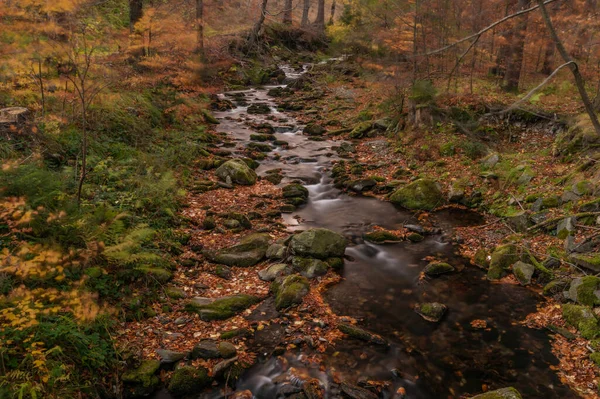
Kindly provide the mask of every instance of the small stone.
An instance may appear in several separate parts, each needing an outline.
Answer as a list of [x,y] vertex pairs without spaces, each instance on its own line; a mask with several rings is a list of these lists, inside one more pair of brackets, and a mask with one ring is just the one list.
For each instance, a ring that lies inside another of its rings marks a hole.
[[163,349],[157,349],[156,352],[158,356],[159,356],[161,360],[161,364],[171,364],[176,363],[181,360],[185,358],[187,355],[186,353]]
[[215,341],[211,340],[203,340],[194,347],[190,354],[191,359],[209,359],[218,358],[222,356],[217,345]]
[[218,346],[218,349],[220,354],[222,358],[227,359],[231,358],[236,356],[237,352],[237,351],[236,347],[232,344],[228,342],[220,342]]
[[454,267],[447,263],[439,262],[432,262],[427,265],[424,270],[424,273],[429,276],[436,276],[447,273],[453,272],[455,269]]
[[431,303],[423,303],[415,305],[415,311],[422,317],[426,320],[432,322],[439,322],[445,314],[447,309],[446,305],[436,302]]

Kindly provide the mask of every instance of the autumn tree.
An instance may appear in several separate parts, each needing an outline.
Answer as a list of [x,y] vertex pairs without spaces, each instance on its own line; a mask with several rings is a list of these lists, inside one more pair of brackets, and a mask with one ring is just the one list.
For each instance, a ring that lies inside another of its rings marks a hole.
[[143,0],[129,0],[129,14],[130,28],[130,32],[134,31],[135,24],[142,18],[143,12]]

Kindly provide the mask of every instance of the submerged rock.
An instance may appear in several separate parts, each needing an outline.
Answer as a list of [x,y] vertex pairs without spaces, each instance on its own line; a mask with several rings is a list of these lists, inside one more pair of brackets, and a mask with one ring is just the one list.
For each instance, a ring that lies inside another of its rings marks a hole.
[[488,392],[472,397],[471,399],[522,399],[522,397],[518,391],[515,388],[509,387],[508,388],[504,388]]
[[431,303],[423,303],[415,305],[415,311],[422,317],[426,320],[432,322],[439,322],[445,314],[447,309],[446,305],[436,302]]
[[289,247],[293,254],[303,257],[312,257],[320,259],[326,259],[332,257],[343,257],[347,243],[346,239],[340,234],[330,230],[322,228],[314,228],[292,236]]
[[290,276],[277,278],[271,285],[271,290],[275,296],[275,306],[278,310],[287,308],[301,304],[304,297],[309,291],[309,281],[304,277],[296,274]]
[[269,244],[270,236],[267,234],[260,234],[252,234],[243,238],[238,245],[222,249],[217,251],[204,253],[208,259],[215,263],[222,264],[228,266],[248,267],[257,264],[266,256],[266,252]]
[[261,300],[257,297],[249,295],[239,294],[240,295],[229,296],[218,298],[211,302],[206,304],[199,304],[196,302],[192,301],[186,304],[185,309],[188,311],[198,313],[202,321],[223,320],[232,317],[260,301]]
[[388,342],[383,338],[379,335],[375,334],[351,324],[342,323],[338,325],[338,329],[342,332],[353,338],[366,342],[375,344],[379,345],[383,345],[387,346]]
[[447,263],[441,262],[432,262],[427,265],[424,270],[424,273],[429,276],[435,276],[447,273],[453,272],[455,269],[454,267]]
[[390,197],[391,202],[404,208],[412,210],[431,210],[444,204],[445,202],[443,195],[436,182],[428,179],[419,179],[394,192]]
[[242,160],[238,159],[233,159],[224,163],[216,169],[215,174],[222,181],[228,183],[234,183],[242,185],[252,185],[256,183],[257,177],[256,173]]
[[196,368],[187,366],[175,370],[168,385],[168,391],[176,397],[180,397],[199,393],[203,389],[209,385],[212,381],[208,374],[208,370],[203,367]]
[[255,103],[251,105],[250,105],[247,110],[248,114],[267,114],[271,113],[271,109],[269,105],[265,103]]

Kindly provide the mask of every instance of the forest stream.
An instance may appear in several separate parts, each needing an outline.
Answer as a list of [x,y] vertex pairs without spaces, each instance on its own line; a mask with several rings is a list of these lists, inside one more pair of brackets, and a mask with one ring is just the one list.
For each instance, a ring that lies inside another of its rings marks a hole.
[[[335,188],[329,174],[332,164],[338,157],[334,149],[341,141],[314,141],[302,134],[303,125],[278,109],[268,91],[277,85],[221,94],[222,98],[236,99],[238,105],[232,110],[214,114],[221,122],[217,129],[228,134],[240,151],[250,142],[251,126],[267,122],[275,126],[276,139],[289,144],[274,150],[280,157],[267,156],[256,171],[261,176],[274,169],[281,169],[284,176],[281,186],[299,180],[309,189],[309,203],[290,214],[284,214],[284,220],[290,231],[322,227],[342,233],[352,244],[347,250],[342,282],[330,288],[323,296],[336,314],[356,318],[361,327],[380,335],[390,343],[389,348],[350,339],[339,342],[323,356],[322,368],[307,366],[308,353],[299,350],[288,352],[279,357],[265,356],[238,381],[237,390],[250,390],[255,398],[274,398],[282,395],[280,382],[285,380],[300,385],[307,377],[318,378],[326,389],[326,397],[339,397],[339,388],[333,377],[351,381],[372,380],[393,381],[384,397],[403,397],[393,393],[405,390],[407,399],[453,397],[480,392],[484,386],[514,386],[527,398],[577,398],[569,388],[562,384],[553,369],[558,363],[551,351],[547,332],[526,328],[521,323],[529,313],[535,312],[539,295],[531,289],[517,285],[489,282],[482,271],[457,255],[456,247],[449,238],[455,227],[481,224],[483,219],[475,212],[454,209],[438,211],[434,216],[438,232],[417,243],[406,242],[380,245],[365,242],[361,237],[375,225],[392,230],[408,225],[419,228],[412,214],[373,198],[347,195]],[[256,333],[254,343],[257,353],[269,355],[285,332],[285,326],[274,324]],[[459,271],[433,279],[421,279],[420,275],[428,255],[447,259]],[[449,308],[446,314],[438,324],[424,320],[412,309],[419,302],[441,302]],[[251,104],[267,104],[271,109],[269,114],[247,114]],[[298,78],[307,67],[297,70],[284,65],[288,83]],[[258,320],[270,317],[267,302],[249,317]],[[475,328],[471,323],[484,320],[486,328]],[[165,389],[153,398],[171,398]],[[385,141],[374,141],[372,145],[386,145]]]

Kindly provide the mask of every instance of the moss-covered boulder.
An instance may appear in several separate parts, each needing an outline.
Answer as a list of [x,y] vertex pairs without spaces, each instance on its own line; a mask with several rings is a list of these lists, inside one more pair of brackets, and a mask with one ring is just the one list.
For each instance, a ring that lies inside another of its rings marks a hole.
[[306,258],[296,256],[292,258],[292,266],[295,272],[297,272],[306,277],[310,279],[326,274],[328,270],[328,264],[321,260],[312,258]]
[[266,252],[266,257],[269,259],[275,259],[280,260],[285,258],[286,256],[287,248],[285,245],[279,244],[276,243],[269,246]]
[[164,284],[172,279],[173,275],[170,271],[160,267],[150,266],[140,266],[136,268],[137,271],[142,273],[144,276],[148,277],[151,281],[155,281]]
[[364,234],[364,240],[377,244],[394,243],[400,242],[401,238],[394,234],[387,231],[380,230]]
[[562,293],[564,291],[569,287],[570,283],[568,280],[560,279],[556,279],[558,280],[553,280],[544,286],[543,291],[543,295],[548,296],[550,296]]
[[373,128],[373,122],[367,121],[366,122],[362,122],[355,126],[351,132],[350,131],[349,137],[353,139],[359,139],[364,137],[368,135],[368,134]]
[[287,264],[279,263],[271,265],[264,269],[258,272],[259,278],[264,281],[274,281],[278,277],[283,276],[289,274],[290,268]]
[[301,304],[304,297],[308,294],[310,285],[308,280],[304,277],[296,274],[290,276],[277,278],[271,285],[271,290],[275,296],[275,305],[277,310],[287,308]]
[[444,204],[445,202],[444,198],[440,189],[435,181],[428,179],[420,179],[407,185],[394,192],[390,197],[390,201],[396,205],[412,210],[431,210]]
[[207,369],[203,367],[196,368],[194,367],[185,366],[174,371],[168,386],[168,390],[174,397],[183,397],[199,393],[212,382]]
[[388,342],[383,338],[379,335],[375,334],[351,324],[342,323],[338,325],[338,329],[345,334],[355,339],[374,344],[387,346]]
[[424,240],[425,238],[424,236],[420,234],[415,232],[410,232],[406,237],[407,240],[413,243],[418,243]]
[[208,251],[203,254],[212,262],[229,266],[247,267],[255,265],[265,258],[269,244],[270,236],[264,233],[260,233],[247,236],[242,239],[239,244],[216,251]]
[[519,254],[517,246],[513,244],[507,244],[496,247],[496,248],[492,254],[488,271],[487,278],[491,280],[499,279],[505,276],[507,272],[513,264],[519,260]]
[[586,276],[584,277],[574,279],[571,283],[568,291],[569,299],[580,304],[590,306],[595,306],[600,305],[600,278],[595,276]]
[[243,160],[237,159],[233,159],[224,163],[216,169],[215,173],[218,178],[222,181],[230,184],[233,183],[241,185],[252,185],[256,183],[257,175]]
[[218,345],[218,350],[220,354],[220,357],[227,359],[235,357],[237,353],[237,351],[236,347],[232,344],[228,342],[220,342]]
[[514,275],[521,285],[529,285],[535,270],[535,268],[533,265],[519,261],[518,261],[513,265],[512,270]]
[[268,104],[264,103],[254,103],[249,106],[247,110],[248,114],[267,114],[271,113],[271,108]]
[[198,313],[202,321],[223,320],[235,316],[251,306],[259,302],[259,298],[251,295],[239,294],[240,295],[228,296],[219,298],[209,303],[201,304],[196,301],[191,301],[184,306],[187,311]]
[[600,273],[600,253],[594,253],[580,254],[573,254],[568,258],[578,266],[591,270],[597,273]]
[[521,395],[516,389],[511,387],[499,389],[498,390],[490,391],[473,397],[470,399],[522,399]]
[[310,123],[303,128],[303,133],[310,136],[321,136],[327,132],[327,130],[322,126],[316,123]]
[[138,368],[127,371],[122,375],[122,380],[124,385],[124,389],[126,397],[133,398],[145,397],[150,395],[156,390],[160,383],[160,381],[156,374],[160,366],[160,361],[156,360],[147,360],[142,362]]
[[199,359],[211,359],[220,358],[221,354],[217,345],[216,341],[209,339],[204,339],[194,346],[190,353],[190,357],[192,360]]
[[437,276],[443,274],[449,273],[454,271],[455,269],[454,267],[447,263],[441,262],[430,262],[425,268],[423,272],[428,276]]
[[590,307],[579,305],[565,304],[562,305],[563,317],[568,324],[576,328],[585,339],[594,339],[600,337],[600,324]]
[[309,193],[308,189],[300,184],[293,183],[283,187],[282,192],[283,197],[287,202],[297,206],[305,203],[308,201]]
[[314,228],[292,236],[289,246],[292,254],[303,257],[311,257],[321,259],[326,259],[332,257],[343,257],[347,243],[345,237],[340,234],[330,230],[322,228]]
[[447,311],[446,305],[436,302],[430,303],[421,303],[415,305],[415,311],[424,319],[431,322],[439,322]]

